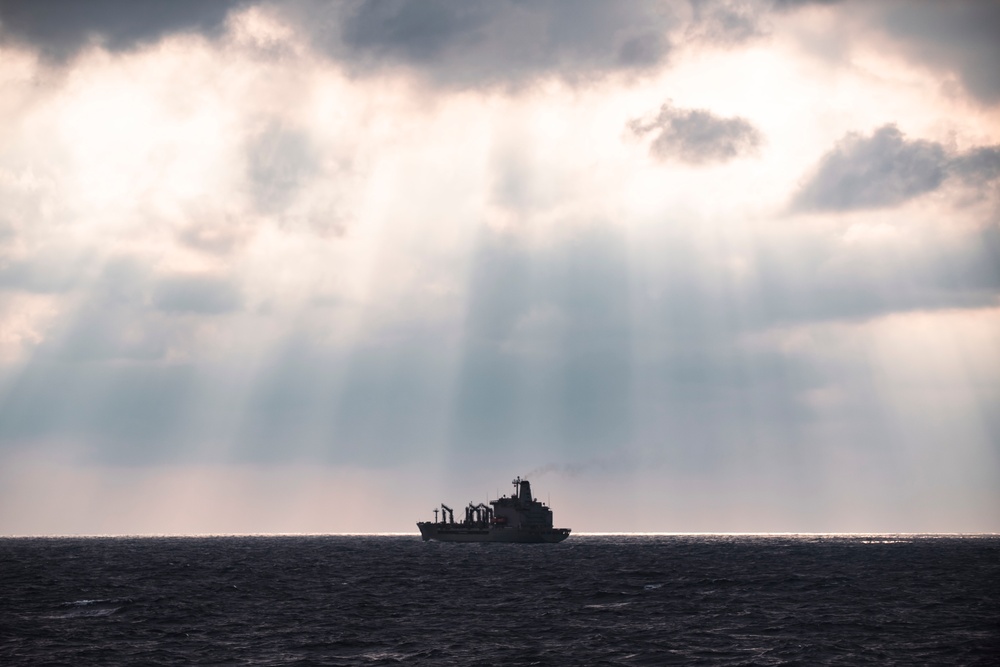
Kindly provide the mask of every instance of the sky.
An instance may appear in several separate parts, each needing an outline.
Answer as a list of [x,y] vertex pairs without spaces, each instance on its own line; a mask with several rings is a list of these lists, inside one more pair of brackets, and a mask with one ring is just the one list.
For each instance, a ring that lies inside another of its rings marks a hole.
[[456,508],[511,492],[510,479],[527,476],[560,525],[583,532],[1000,532],[1000,67],[1000,3],[877,0],[873,2],[494,0],[223,1],[0,0],[0,535],[410,532],[442,502]]

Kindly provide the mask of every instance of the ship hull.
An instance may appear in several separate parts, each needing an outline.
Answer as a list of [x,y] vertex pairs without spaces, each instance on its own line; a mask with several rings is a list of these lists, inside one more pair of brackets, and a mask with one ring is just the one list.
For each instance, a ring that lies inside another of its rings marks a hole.
[[570,529],[562,529],[550,528],[536,529],[503,527],[481,528],[470,527],[457,524],[446,524],[427,522],[421,522],[417,524],[424,541],[434,540],[446,542],[481,542],[516,543],[556,543],[564,540],[570,535]]

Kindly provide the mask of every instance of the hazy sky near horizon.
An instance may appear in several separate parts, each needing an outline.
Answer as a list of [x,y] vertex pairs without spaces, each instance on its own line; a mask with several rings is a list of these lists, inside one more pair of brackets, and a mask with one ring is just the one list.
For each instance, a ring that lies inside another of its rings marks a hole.
[[0,534],[410,531],[442,500],[456,507],[507,491],[514,475],[530,475],[537,494],[553,503],[557,523],[581,531],[1000,531],[1000,39],[1000,4],[993,2],[516,1],[76,2],[0,0]]

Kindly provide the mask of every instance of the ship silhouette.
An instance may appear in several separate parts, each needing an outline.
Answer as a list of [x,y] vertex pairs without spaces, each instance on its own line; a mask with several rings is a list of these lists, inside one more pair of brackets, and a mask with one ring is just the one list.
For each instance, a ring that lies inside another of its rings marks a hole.
[[423,541],[433,540],[455,542],[555,543],[565,540],[572,530],[568,528],[554,528],[552,510],[544,504],[533,498],[529,481],[518,477],[512,481],[516,491],[511,497],[503,496],[486,504],[481,503],[477,505],[470,502],[466,508],[464,520],[456,523],[453,509],[444,504],[434,510],[435,521],[417,522]]

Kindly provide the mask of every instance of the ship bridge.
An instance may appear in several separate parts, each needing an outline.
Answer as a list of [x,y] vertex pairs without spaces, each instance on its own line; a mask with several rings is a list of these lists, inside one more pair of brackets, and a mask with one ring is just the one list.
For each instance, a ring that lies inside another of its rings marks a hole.
[[493,507],[496,522],[510,527],[553,528],[553,517],[551,509],[533,498],[529,481],[517,477],[512,483],[515,488],[515,494],[509,498],[505,496],[490,502]]

